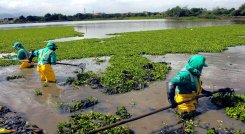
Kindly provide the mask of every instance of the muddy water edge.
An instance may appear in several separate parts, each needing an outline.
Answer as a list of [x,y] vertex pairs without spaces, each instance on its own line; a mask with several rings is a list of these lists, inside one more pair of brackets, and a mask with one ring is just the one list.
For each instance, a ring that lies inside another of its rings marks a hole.
[[[93,107],[83,111],[82,113],[86,113],[92,110],[98,112],[115,114],[118,106],[125,106],[132,115],[132,117],[138,116],[169,105],[167,101],[166,92],[166,82],[170,79],[183,67],[187,60],[192,55],[186,54],[166,54],[168,55],[161,56],[143,55],[154,62],[169,62],[172,68],[166,80],[151,83],[149,87],[140,91],[133,91],[128,93],[115,95],[107,95],[100,92],[100,90],[90,88],[85,86],[78,89],[68,86],[61,86],[58,84],[50,84],[46,87],[44,87],[42,82],[40,82],[39,77],[35,68],[31,69],[19,70],[16,68],[19,66],[0,67],[0,92],[0,103],[10,108],[18,113],[30,122],[45,130],[45,132],[51,134],[56,133],[57,129],[57,123],[69,119],[69,114],[62,113],[57,109],[57,105],[61,102],[69,102],[73,100],[83,99],[89,96],[93,96],[99,99],[99,103]],[[202,78],[204,88],[211,91],[224,87],[229,87],[233,88],[240,93],[245,93],[244,86],[245,76],[242,74],[245,74],[245,46],[239,46],[237,47],[233,47],[221,53],[201,53],[206,56],[209,67],[204,68]],[[211,104],[209,98],[202,98],[198,106],[198,111],[203,113],[195,119],[200,121],[201,126],[196,128],[197,133],[206,133],[205,127],[216,127],[220,125],[220,121],[222,121],[222,127],[241,129],[244,133],[245,129],[245,124],[239,121],[237,121],[226,116],[224,110],[217,110],[215,106]],[[127,124],[136,134],[161,133],[161,128],[167,125],[171,129],[178,127],[178,121],[172,110],[167,110]],[[82,62],[87,64],[85,71],[91,70],[103,72],[109,64],[110,57],[103,57],[106,61],[98,65],[93,58],[89,58],[69,61],[70,60],[62,61],[77,64]],[[55,65],[54,69],[57,77],[58,83],[65,81],[67,77],[76,75],[72,72],[80,69],[79,68],[67,66]],[[7,81],[6,76],[16,74],[23,74],[25,78]],[[41,96],[37,96],[33,93],[35,89],[40,89],[44,95]]]

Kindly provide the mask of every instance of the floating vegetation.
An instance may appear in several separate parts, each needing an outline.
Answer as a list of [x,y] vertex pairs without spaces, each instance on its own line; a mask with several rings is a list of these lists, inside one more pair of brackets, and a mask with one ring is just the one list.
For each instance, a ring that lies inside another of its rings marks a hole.
[[61,103],[59,106],[60,109],[65,112],[74,112],[79,110],[88,108],[97,104],[98,103],[98,99],[94,97],[90,96],[91,97],[88,97],[83,100],[76,101],[71,103]]
[[131,117],[131,116],[130,112],[129,114],[125,106],[120,106],[122,107],[117,107],[117,110],[116,115],[117,115],[122,119],[127,119]]
[[50,85],[46,82],[45,82],[43,83],[42,84],[43,87],[48,87]]
[[[95,112],[91,112],[87,114],[77,114],[72,116],[69,120],[64,122],[60,122],[58,125],[58,132],[59,134],[70,133],[76,133],[85,134],[92,130],[108,125],[109,125],[121,120],[117,116],[111,115],[104,115],[101,113]],[[117,126],[119,127],[114,127],[110,129],[99,132],[96,134],[132,134],[133,132],[126,126]]]
[[6,77],[6,79],[7,81],[17,79],[24,78],[24,75],[10,75]]
[[43,94],[41,90],[39,89],[35,89],[34,92],[35,95],[38,96],[42,96]]
[[104,86],[105,92],[105,93],[110,94],[115,94],[128,92],[132,90],[139,90],[147,87],[149,82],[157,80],[163,80],[166,76],[167,73],[170,69],[170,67],[164,64],[160,63],[152,63],[146,58],[139,56],[113,56],[110,60],[111,66],[108,67],[107,70],[102,78],[102,85]]
[[79,72],[77,72],[77,78],[69,77],[67,79],[65,83],[70,85],[81,86],[88,85],[92,87],[94,89],[102,88],[103,86],[101,84],[101,77],[97,74],[93,73],[95,72],[89,71],[85,72],[81,71]]
[[216,94],[211,98],[211,102],[220,108],[225,108],[226,114],[230,117],[235,119],[238,120],[245,122],[245,95],[243,94],[228,95],[226,94]]

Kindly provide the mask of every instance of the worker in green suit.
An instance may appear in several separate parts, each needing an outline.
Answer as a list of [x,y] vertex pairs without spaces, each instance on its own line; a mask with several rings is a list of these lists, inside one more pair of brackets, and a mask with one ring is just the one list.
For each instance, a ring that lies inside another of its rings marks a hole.
[[38,63],[37,70],[39,73],[41,80],[48,82],[56,82],[56,77],[52,68],[51,65],[55,65],[56,63],[56,55],[55,51],[58,47],[57,46],[54,42],[50,41],[47,44],[47,46],[45,48],[34,51],[32,53],[29,59],[29,62],[32,62],[32,60],[34,57],[38,57]]
[[182,70],[178,72],[176,76],[172,78],[168,84],[168,99],[173,109],[177,107],[178,112],[191,112],[196,110],[196,106],[198,102],[198,100],[194,100],[190,102],[184,103],[177,106],[177,103],[193,98],[197,96],[201,93],[208,95],[206,96],[211,96],[212,92],[204,90],[201,85],[202,85],[200,78],[203,68],[208,66],[205,61],[206,60],[204,56],[202,55],[195,55],[191,57],[190,57],[187,63],[182,69]]
[[30,54],[20,42],[15,42],[13,46],[13,48],[17,49],[18,50],[17,57],[18,58],[13,58],[14,60],[18,60],[22,63],[21,64],[19,67],[20,69],[33,67],[34,66],[34,62],[28,63],[28,59],[30,55]]

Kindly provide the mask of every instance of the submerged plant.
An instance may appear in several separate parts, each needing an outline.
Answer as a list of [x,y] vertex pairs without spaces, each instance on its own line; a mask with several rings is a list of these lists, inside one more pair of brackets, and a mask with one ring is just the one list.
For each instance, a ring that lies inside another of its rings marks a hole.
[[90,96],[91,97],[88,97],[83,100],[76,101],[71,103],[61,103],[59,106],[59,107],[62,111],[69,112],[74,112],[79,110],[88,108],[97,104],[98,103],[98,99],[94,97]]
[[6,79],[7,80],[9,81],[10,80],[24,78],[24,76],[22,75],[9,75],[11,76],[7,76]]
[[127,119],[131,117],[131,116],[130,112],[129,114],[125,106],[120,106],[122,107],[117,107],[117,110],[116,115],[117,115],[122,119]]
[[39,89],[35,89],[34,92],[36,96],[42,96],[43,94],[41,90]]
[[[58,132],[59,134],[70,133],[78,133],[83,134],[87,133],[92,130],[108,125],[109,125],[121,120],[117,116],[111,115],[104,115],[101,113],[95,112],[91,112],[87,114],[78,114],[74,115],[67,121],[58,123]],[[126,126],[118,126],[96,133],[99,134],[132,134],[133,132]]]

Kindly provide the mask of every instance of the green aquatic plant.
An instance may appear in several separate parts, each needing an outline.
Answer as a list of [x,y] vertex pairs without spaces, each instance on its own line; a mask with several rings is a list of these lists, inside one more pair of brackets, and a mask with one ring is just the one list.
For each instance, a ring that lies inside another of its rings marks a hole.
[[189,133],[194,133],[195,126],[196,128],[198,126],[198,122],[194,121],[191,119],[189,120],[185,120],[183,124],[183,127],[184,133],[191,134]]
[[46,82],[45,82],[43,83],[42,84],[43,87],[48,87],[50,85]]
[[131,117],[131,116],[130,112],[129,114],[125,106],[120,106],[122,107],[117,107],[117,110],[116,115],[117,115],[122,119],[127,119]]
[[17,79],[24,78],[24,75],[10,75],[6,77],[7,82],[8,81],[10,80]]
[[39,89],[35,89],[34,92],[35,95],[38,96],[42,96],[43,94],[41,90]]
[[217,106],[221,108],[225,108],[225,111],[228,116],[237,120],[245,121],[245,95],[243,94],[227,95],[229,94],[222,95],[224,94],[216,94],[211,97],[211,102]]
[[212,129],[208,129],[207,134],[218,134],[218,132],[214,129],[216,128],[210,128]]
[[[117,116],[111,115],[104,115],[101,113],[95,112],[91,112],[87,114],[76,114],[71,116],[71,120],[70,118],[68,121],[60,122],[58,125],[58,132],[59,134],[70,133],[78,133],[83,134],[87,133],[92,130],[102,127],[106,125],[109,125],[118,121],[120,121],[120,120]],[[133,132],[126,126],[118,126],[96,133],[99,134],[132,134]]]
[[79,110],[88,108],[95,105],[99,103],[98,99],[94,97],[90,96],[91,97],[88,97],[84,99],[70,103],[61,103],[59,106],[59,107],[62,111],[69,112],[75,112]]

